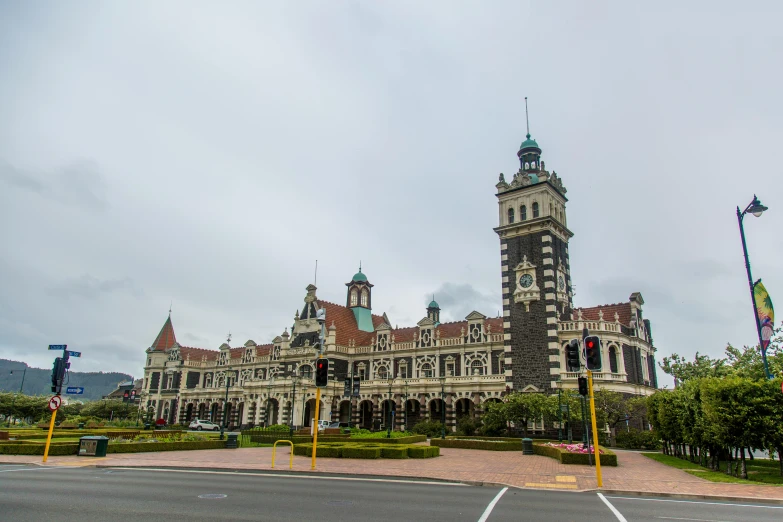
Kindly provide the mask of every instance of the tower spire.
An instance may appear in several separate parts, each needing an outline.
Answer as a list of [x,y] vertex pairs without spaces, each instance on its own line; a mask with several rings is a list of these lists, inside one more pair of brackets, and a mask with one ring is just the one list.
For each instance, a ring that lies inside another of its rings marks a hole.
[[528,99],[529,98],[525,97],[526,121],[527,133],[526,135],[527,139],[530,139],[529,121],[528,108]]

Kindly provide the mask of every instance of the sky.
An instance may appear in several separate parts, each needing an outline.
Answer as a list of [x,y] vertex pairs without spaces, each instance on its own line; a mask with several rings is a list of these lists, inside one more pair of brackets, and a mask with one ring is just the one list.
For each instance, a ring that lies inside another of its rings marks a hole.
[[[171,309],[176,335],[182,345],[217,349],[231,332],[233,345],[269,342],[290,324],[316,274],[320,299],[344,304],[346,285],[360,264],[373,285],[373,309],[401,327],[417,323],[434,293],[445,320],[460,320],[474,309],[494,318],[500,312],[501,293],[496,184],[501,171],[509,178],[518,168],[516,151],[526,135],[524,97],[529,97],[531,133],[543,150],[542,158],[567,186],[571,268],[577,307],[623,302],[636,290],[643,295],[660,360],[671,353],[721,355],[726,345],[755,344],[756,334],[736,215],[756,194],[770,211],[744,220],[752,270],[783,308],[781,218],[783,211],[783,177],[777,152],[783,139],[780,2],[654,2],[383,2],[1,2],[0,20],[0,357],[51,367],[50,342],[84,353],[71,370],[142,373],[145,355]],[[672,381],[659,370],[661,386]]]

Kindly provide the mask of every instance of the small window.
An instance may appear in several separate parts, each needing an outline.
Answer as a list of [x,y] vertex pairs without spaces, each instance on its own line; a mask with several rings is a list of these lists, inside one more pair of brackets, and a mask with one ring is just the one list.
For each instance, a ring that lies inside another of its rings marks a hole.
[[484,373],[484,367],[483,363],[479,360],[474,360],[471,364],[471,375],[483,375]]
[[455,376],[455,363],[451,362],[447,362],[446,365],[446,376]]
[[424,378],[432,378],[434,377],[433,370],[431,364],[427,363],[426,363],[421,366],[421,376]]
[[527,212],[526,205],[522,205],[520,208],[520,221],[525,221],[527,218]]
[[408,370],[407,363],[400,363],[399,367],[398,376],[403,379],[407,379],[408,377]]
[[361,304],[364,308],[368,306],[368,293],[366,289],[362,291],[361,298]]
[[351,293],[350,302],[351,306],[356,306],[357,304],[358,297],[357,292],[356,290],[352,290]]
[[534,202],[532,205],[533,214],[533,218],[538,218],[539,216],[539,206],[537,202]]
[[312,367],[309,365],[304,365],[300,367],[300,373],[301,377],[308,379],[312,379]]
[[535,169],[536,167],[536,162],[534,161],[532,162],[531,163],[531,168]]
[[509,208],[508,211],[508,223],[510,224],[514,223],[514,218],[515,218],[514,214],[514,210],[513,208]]

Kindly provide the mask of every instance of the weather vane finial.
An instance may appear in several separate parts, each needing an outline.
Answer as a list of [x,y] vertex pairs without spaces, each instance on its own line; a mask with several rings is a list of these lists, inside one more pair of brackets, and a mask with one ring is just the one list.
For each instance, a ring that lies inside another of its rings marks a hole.
[[169,313],[169,319],[170,317],[172,312],[173,300],[172,300],[170,304]]
[[530,136],[529,124],[528,107],[528,101],[527,103],[528,98],[526,96],[525,98],[526,120],[527,134],[526,136],[529,140]]
[[229,331],[227,338],[227,343],[230,343],[232,336],[230,332]]
[[359,272],[361,272],[361,266],[362,264],[360,259],[359,268]]

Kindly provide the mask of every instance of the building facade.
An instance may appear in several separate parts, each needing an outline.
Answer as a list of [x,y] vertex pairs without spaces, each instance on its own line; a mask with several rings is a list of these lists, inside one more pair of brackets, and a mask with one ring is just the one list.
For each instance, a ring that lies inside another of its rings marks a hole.
[[[508,183],[502,173],[497,186],[500,251],[503,315],[492,319],[475,310],[461,321],[441,323],[439,305],[433,298],[416,326],[394,327],[385,313],[372,313],[372,285],[361,269],[346,284],[345,305],[320,300],[315,285],[307,286],[301,311],[297,310],[290,333],[287,328],[269,344],[257,344],[251,340],[236,348],[225,342],[217,350],[182,346],[177,341],[170,315],[152,345],[147,349],[141,406],[170,423],[186,423],[198,417],[234,427],[279,424],[310,426],[315,409],[314,362],[321,329],[315,315],[320,308],[326,311],[325,357],[331,359],[329,386],[321,392],[320,418],[376,429],[389,424],[395,429],[409,428],[422,420],[444,420],[451,429],[461,415],[480,417],[488,403],[500,401],[511,391],[555,393],[557,389],[576,389],[578,373],[565,372],[565,346],[571,338],[581,338],[584,327],[602,339],[603,370],[594,374],[595,386],[633,395],[647,395],[657,388],[655,353],[649,320],[642,317],[643,297],[636,291],[623,303],[574,309],[568,243],[573,234],[567,226],[565,186],[555,172],[547,172],[538,144],[528,134],[517,155],[521,166]],[[348,398],[344,384],[346,378],[359,383],[358,394]]]

